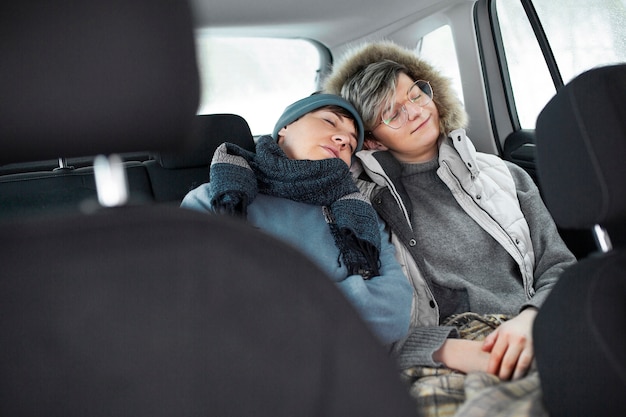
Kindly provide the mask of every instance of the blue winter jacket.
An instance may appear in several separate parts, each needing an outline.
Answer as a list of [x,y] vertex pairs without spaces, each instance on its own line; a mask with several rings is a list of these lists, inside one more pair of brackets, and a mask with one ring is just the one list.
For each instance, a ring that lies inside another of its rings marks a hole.
[[[247,219],[250,223],[296,247],[306,254],[334,281],[371,329],[383,344],[390,344],[405,337],[408,331],[411,313],[412,299],[412,288],[396,259],[394,246],[391,244],[383,223],[379,220],[379,227],[381,235],[380,272],[379,276],[366,280],[360,275],[349,275],[346,268],[341,261],[339,251],[327,225],[322,207],[258,193],[254,201],[248,206]],[[208,182],[189,192],[182,202],[181,207],[202,211],[212,212],[208,196],[210,187]]]

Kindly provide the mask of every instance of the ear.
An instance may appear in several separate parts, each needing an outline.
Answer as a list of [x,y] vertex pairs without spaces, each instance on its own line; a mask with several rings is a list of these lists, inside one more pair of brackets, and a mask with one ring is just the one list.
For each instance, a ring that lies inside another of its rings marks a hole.
[[364,139],[364,147],[365,149],[374,150],[379,150],[384,151],[388,150],[388,148],[377,140],[370,137]]

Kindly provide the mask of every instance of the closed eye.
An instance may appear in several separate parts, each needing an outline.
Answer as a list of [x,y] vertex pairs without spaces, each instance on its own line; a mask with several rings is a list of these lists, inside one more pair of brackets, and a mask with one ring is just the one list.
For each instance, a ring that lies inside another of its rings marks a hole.
[[384,119],[386,123],[388,123],[395,120],[399,117],[399,113],[397,110],[396,112],[390,115],[385,115],[385,117]]
[[413,103],[414,103],[421,99],[423,95],[424,94],[417,94],[416,96],[410,97],[410,101]]

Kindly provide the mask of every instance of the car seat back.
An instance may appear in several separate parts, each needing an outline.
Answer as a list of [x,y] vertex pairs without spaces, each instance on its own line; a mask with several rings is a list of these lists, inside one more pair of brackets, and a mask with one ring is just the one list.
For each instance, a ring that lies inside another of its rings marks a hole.
[[599,250],[565,271],[540,310],[534,325],[535,352],[546,405],[552,416],[589,415],[626,415],[626,271],[626,164],[626,104],[626,63],[592,69],[578,76],[561,89],[540,114],[536,125],[538,173],[547,205],[559,226],[592,229],[596,236]]
[[213,154],[219,145],[225,142],[230,142],[240,146],[247,150],[254,151],[255,145],[253,137],[247,122],[240,116],[232,114],[212,114],[208,115],[198,115],[194,118],[191,131],[193,147],[181,152],[159,152],[154,154],[152,159],[144,162],[150,177],[156,202],[174,202],[179,204],[187,193],[198,186],[209,181],[209,169]]
[[[295,249],[237,220],[164,205],[130,205],[119,202],[87,214],[62,215],[51,218],[29,217],[0,223],[0,415],[75,416],[165,416],[180,415],[279,416],[414,415],[413,406],[385,352],[332,281]],[[2,58],[0,129],[0,161],[9,162],[138,151],[177,152],[188,139],[198,102],[198,84],[191,13],[185,1],[157,0],[48,0],[3,3],[0,13],[0,54]],[[119,165],[112,156],[94,166],[98,200],[109,202],[124,188],[119,186]]]

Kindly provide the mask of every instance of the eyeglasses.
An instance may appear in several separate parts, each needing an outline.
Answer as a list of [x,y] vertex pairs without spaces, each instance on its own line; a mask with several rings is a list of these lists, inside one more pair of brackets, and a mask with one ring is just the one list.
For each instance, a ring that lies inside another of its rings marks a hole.
[[[433,92],[430,84],[428,81],[418,80],[407,90],[407,97],[408,101],[421,107],[425,106],[431,102],[433,97]],[[399,107],[394,105],[394,106],[384,111],[381,116],[382,120],[376,127],[383,123],[393,129],[398,129],[404,126],[408,119],[408,112],[404,104]]]

